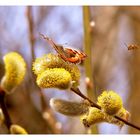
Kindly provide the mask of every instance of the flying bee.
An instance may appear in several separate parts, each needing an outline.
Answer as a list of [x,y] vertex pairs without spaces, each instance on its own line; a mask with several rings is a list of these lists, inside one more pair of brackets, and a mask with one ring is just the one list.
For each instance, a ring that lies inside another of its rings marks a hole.
[[66,48],[62,45],[57,44],[50,38],[42,34],[40,34],[44,39],[48,41],[48,42],[55,50],[58,54],[64,61],[76,64],[82,63],[80,62],[86,59],[85,58],[88,56],[86,54],[80,51],[74,49],[68,48]]
[[125,44],[128,50],[136,50],[140,48],[140,46],[134,44],[130,44],[130,45]]

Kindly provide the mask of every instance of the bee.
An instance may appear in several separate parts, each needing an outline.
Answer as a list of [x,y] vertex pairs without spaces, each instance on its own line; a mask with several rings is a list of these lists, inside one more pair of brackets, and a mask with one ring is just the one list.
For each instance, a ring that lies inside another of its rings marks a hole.
[[80,51],[73,49],[64,47],[63,45],[56,44],[52,39],[40,33],[40,34],[44,39],[48,41],[48,42],[55,50],[58,54],[58,56],[59,56],[66,62],[75,63],[73,64],[78,64],[82,62],[87,56],[86,54]]
[[131,44],[129,45],[124,44],[126,45],[128,50],[136,50],[140,48],[140,46]]

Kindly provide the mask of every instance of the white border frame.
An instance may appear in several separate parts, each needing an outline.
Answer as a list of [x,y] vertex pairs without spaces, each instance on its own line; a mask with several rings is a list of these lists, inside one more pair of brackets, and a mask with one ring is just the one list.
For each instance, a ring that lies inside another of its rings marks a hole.
[[139,136],[137,135],[1,135],[0,138],[5,140],[6,139],[23,140],[32,140],[30,139],[35,140],[39,140],[37,139],[46,140],[75,140],[77,139],[84,140],[88,139],[86,140],[140,140],[140,134]]
[[39,6],[42,5],[53,5],[57,6],[68,5],[90,5],[107,6],[111,5],[112,6],[127,5],[131,6],[140,5],[140,0],[1,0],[0,3],[0,5],[4,5],[7,6],[11,5],[13,6],[18,5],[16,6],[27,5]]

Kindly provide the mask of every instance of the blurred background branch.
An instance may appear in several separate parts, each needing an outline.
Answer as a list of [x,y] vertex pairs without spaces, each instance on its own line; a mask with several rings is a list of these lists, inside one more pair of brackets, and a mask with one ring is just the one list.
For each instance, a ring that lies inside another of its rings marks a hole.
[[[92,101],[96,101],[95,85],[95,83],[93,81],[93,76],[92,72],[94,71],[91,70],[92,66],[92,51],[91,46],[92,48],[92,42],[93,38],[91,33],[91,29],[92,27],[90,25],[91,21],[90,8],[89,6],[83,6],[83,18],[84,34],[84,48],[85,54],[86,54],[88,58],[86,59],[84,63],[85,67],[86,80],[89,80],[85,82],[89,82],[85,84],[88,84],[86,85],[90,84],[92,86],[87,86],[87,94],[90,100],[91,99]],[[92,132],[90,133],[96,134],[98,133],[97,126],[94,126],[91,130]]]
[[[56,123],[57,125],[57,123],[54,115],[49,106],[47,102],[47,100],[45,100],[45,98],[44,94],[41,89],[37,86],[36,87],[35,80],[36,82],[35,78],[36,79],[34,75],[33,73],[31,81],[32,80],[34,83],[34,85],[36,88],[39,95],[40,100],[41,104],[41,108],[42,114],[43,119],[46,121],[46,124],[50,132],[49,133],[57,134],[61,132],[62,131],[58,128],[57,127]],[[34,46],[36,41],[35,39],[34,30],[34,21],[33,16],[34,18],[33,12],[33,8],[32,6],[28,6],[27,9],[27,15],[29,30],[29,38],[31,49],[31,58],[32,56],[31,64],[31,66],[35,59],[35,53],[34,49],[35,50]]]

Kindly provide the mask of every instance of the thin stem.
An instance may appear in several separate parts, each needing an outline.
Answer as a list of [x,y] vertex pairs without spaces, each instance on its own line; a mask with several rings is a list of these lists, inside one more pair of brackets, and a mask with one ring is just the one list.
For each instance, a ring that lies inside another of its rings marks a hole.
[[94,91],[95,87],[93,86],[96,84],[93,84],[93,77],[91,68],[92,64],[91,66],[92,62],[92,52],[91,48],[92,46],[92,42],[93,36],[92,38],[90,23],[91,21],[90,8],[89,6],[83,6],[83,16],[84,32],[84,46],[85,50],[84,50],[86,54],[89,57],[84,61],[85,69],[86,77],[90,79],[90,83],[93,85],[89,88],[87,88],[87,96],[92,100],[96,100],[96,96]]
[[116,115],[114,117],[119,120],[125,123],[125,124],[134,128],[140,130],[140,127],[133,124],[123,119]]
[[0,87],[0,104],[2,111],[4,115],[5,121],[5,123],[8,129],[9,130],[12,123],[11,119],[6,106],[5,101],[5,96],[6,94],[4,90]]
[[[71,88],[72,91],[84,99],[88,100],[91,104],[92,107],[97,107],[95,108],[101,109],[101,107],[99,105],[92,101],[82,93],[79,89],[79,88],[74,89],[76,88]],[[113,117],[117,119],[120,121],[121,121],[127,125],[132,127],[138,130],[140,130],[140,127],[135,125],[136,124],[131,124],[133,123],[129,122],[122,118],[116,115]]]
[[49,108],[47,104],[47,101],[46,101],[43,93],[40,88],[40,92],[39,95],[40,93],[41,106],[42,112],[43,112],[47,111],[45,110]]
[[83,94],[82,93],[79,89],[79,88],[74,89],[76,88],[71,88],[72,91],[84,99],[89,101],[90,102],[92,107],[97,107],[95,108],[101,109],[101,107],[97,104],[92,101],[87,97]]
[[35,41],[34,32],[34,26],[33,28],[34,24],[33,19],[32,6],[28,6],[27,9],[27,15],[29,30],[29,38],[31,46],[31,53],[32,59],[33,61],[35,57],[34,48]]
[[[37,88],[35,83],[33,83],[37,89],[40,96],[41,105],[42,111],[42,115],[46,122],[47,128],[49,129],[50,133],[60,133],[61,130],[55,126],[56,122],[55,116],[54,116],[53,112],[49,110],[49,108],[48,104],[45,99],[44,95],[42,91],[38,86]],[[32,58],[31,65],[34,60],[35,58],[35,54],[34,47],[35,43],[36,39],[35,41],[34,28],[33,12],[33,10],[32,6],[28,6],[27,9],[27,16],[29,31],[29,38],[31,49],[31,56]],[[48,118],[43,116],[43,114],[44,114],[47,113],[51,116],[48,120]],[[35,76],[32,74],[33,81],[35,81]]]
[[[31,58],[32,56],[31,65],[34,60],[35,58],[34,46],[35,42],[34,29],[34,23],[32,9],[33,11],[32,6],[28,6],[27,9],[27,17],[29,32],[29,38],[31,50]],[[40,96],[42,110],[44,110],[44,108],[47,108],[45,103],[45,99],[43,99],[44,97],[42,92],[40,88],[37,87],[38,92]],[[32,76],[34,82],[35,80],[35,77],[32,72]],[[35,84],[33,81],[34,86]]]

